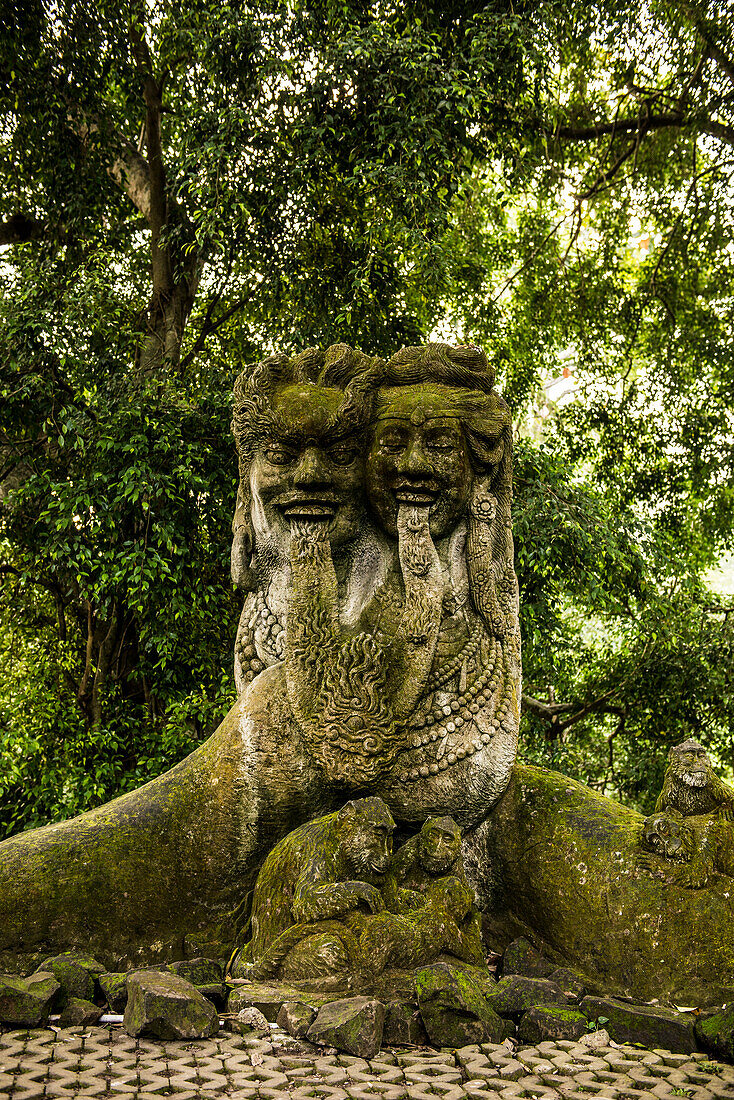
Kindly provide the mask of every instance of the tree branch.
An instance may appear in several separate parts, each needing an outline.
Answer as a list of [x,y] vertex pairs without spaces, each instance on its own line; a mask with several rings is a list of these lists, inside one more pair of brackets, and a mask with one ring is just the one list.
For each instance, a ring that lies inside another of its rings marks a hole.
[[[150,175],[148,163],[134,145],[116,131],[106,136],[105,146],[111,153],[111,159],[106,169],[108,174],[113,180],[128,196],[138,210],[150,221],[151,191]],[[88,144],[91,138],[103,132],[98,117],[87,115],[74,105],[70,105],[67,114],[70,127],[83,143]]]
[[63,234],[50,232],[47,226],[33,217],[22,213],[14,213],[0,224],[0,245],[23,243],[34,240],[47,239],[63,239]]

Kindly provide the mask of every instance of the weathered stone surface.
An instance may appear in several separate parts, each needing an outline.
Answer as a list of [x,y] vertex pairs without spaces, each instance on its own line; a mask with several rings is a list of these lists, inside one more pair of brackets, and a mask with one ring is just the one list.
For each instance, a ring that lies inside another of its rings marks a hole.
[[60,1015],[59,1026],[63,1027],[95,1025],[103,1013],[102,1008],[87,1000],[69,997]]
[[370,1059],[379,1051],[382,1041],[385,1013],[385,1007],[381,1002],[365,997],[352,997],[331,1002],[320,1009],[316,1018],[307,1031],[307,1039],[320,1045],[333,1046],[355,1056]]
[[194,985],[199,986],[214,984],[219,984],[223,981],[224,973],[224,966],[219,960],[204,958],[197,958],[188,960],[173,962],[165,968]]
[[547,976],[549,980],[556,984],[569,999],[578,1002],[585,996],[588,991],[583,976],[578,972],[568,968],[558,967]]
[[[63,1007],[69,999],[93,1000],[95,991],[95,983],[93,973],[80,962],[80,957],[70,952],[46,959],[39,967],[37,971],[53,973],[61,988],[57,1004],[59,1008]],[[99,966],[98,974],[105,969],[91,959],[95,968]]]
[[581,1001],[580,1009],[590,1021],[598,1020],[614,1041],[620,1043],[637,1043],[649,1048],[662,1048],[678,1053],[689,1053],[699,1049],[695,1032],[695,1017],[689,1013],[683,1013],[657,1006],[631,1004],[612,998],[588,996]]
[[518,1026],[518,1037],[521,1042],[533,1044],[548,1040],[555,1041],[567,1040],[575,1041],[583,1037],[588,1032],[588,1018],[576,1008],[563,1008],[559,1006],[547,1007],[536,1006],[523,1015]]
[[295,1038],[304,1038],[317,1015],[317,1010],[312,1006],[301,1001],[287,1001],[281,1007],[277,1016],[277,1024]]
[[508,942],[529,927],[563,957],[571,967],[581,969],[593,987],[635,997],[642,1002],[657,998],[681,1004],[713,1006],[734,1001],[734,923],[731,916],[731,880],[722,878],[697,891],[669,883],[642,865],[643,856],[665,875],[669,869],[667,861],[641,849],[642,816],[557,773],[525,765],[516,765],[509,788],[486,822],[465,839],[464,862],[470,882],[474,885],[492,941]]
[[487,993],[486,998],[488,1003],[498,1015],[519,1018],[531,1008],[538,1006],[567,1006],[568,1000],[563,992],[558,986],[546,979],[525,977],[521,975],[512,975],[500,980],[493,989]]
[[502,972],[503,976],[518,975],[536,978],[549,978],[554,966],[524,937],[520,937],[510,943],[505,951],[502,961]]
[[239,1011],[237,1015],[237,1023],[242,1034],[246,1035],[250,1033],[254,1032],[260,1035],[265,1035],[270,1033],[270,1024],[261,1011],[251,1006]]
[[128,989],[128,999],[124,1015],[124,1028],[132,1036],[147,1035],[163,1039],[190,1039],[214,1036],[219,1028],[218,1015],[213,1005],[198,992],[195,987],[176,975],[162,971],[142,971],[129,975],[127,983]]
[[46,1022],[52,1006],[61,990],[60,985],[51,972],[37,972],[25,979],[12,975],[0,975],[0,1023],[14,1027],[37,1027]]
[[231,991],[228,998],[227,1007],[228,1012],[234,1014],[245,1008],[254,1007],[261,1011],[267,1020],[271,1022],[276,1022],[278,1013],[282,1004],[286,1001],[296,1001],[302,998],[301,992],[293,986],[277,984],[258,983],[254,982],[235,986]]
[[438,1046],[460,1047],[476,1043],[488,1042],[501,1043],[508,1033],[505,1024],[488,1004],[482,988],[466,974],[443,963],[439,963],[416,972],[415,983],[420,1013],[431,1044]]
[[128,999],[127,982],[127,973],[103,972],[97,979],[102,994],[106,1000],[112,1013],[123,1013]]
[[393,1046],[414,1045],[419,1046],[428,1044],[428,1038],[418,1006],[414,1003],[403,1001],[392,1001],[386,1005],[386,1012],[383,1036],[383,1042],[385,1046]]
[[695,1027],[696,1036],[701,1046],[711,1053],[728,1061],[734,1061],[734,1005],[729,1005],[698,1020]]

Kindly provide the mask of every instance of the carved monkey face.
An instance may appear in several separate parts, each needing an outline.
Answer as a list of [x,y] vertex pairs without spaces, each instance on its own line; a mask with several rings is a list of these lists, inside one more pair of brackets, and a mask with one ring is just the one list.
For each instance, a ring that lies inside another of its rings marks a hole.
[[395,823],[386,805],[378,798],[366,798],[348,803],[339,813],[338,825],[339,831],[339,847],[343,862],[352,874],[358,879],[369,882],[382,879],[388,870],[392,854],[392,839]]
[[431,875],[436,876],[448,874],[461,854],[461,834],[457,825],[449,818],[443,819],[428,819],[421,830],[418,843],[421,867]]
[[705,786],[712,772],[711,760],[704,748],[693,741],[689,740],[671,749],[669,755],[669,766],[675,777],[688,786],[697,787]]
[[340,420],[340,410],[346,399],[343,390],[304,383],[296,383],[285,387],[275,395],[270,415],[265,422],[250,467],[250,485],[252,496],[252,518],[256,536],[263,544],[274,543],[284,557],[289,543],[291,521],[298,520],[326,526],[333,547],[357,537],[363,512],[363,461],[361,441],[357,435],[347,432]]
[[397,515],[400,504],[410,504],[428,508],[430,533],[436,539],[449,534],[460,520],[467,506],[472,485],[473,473],[469,451],[462,426],[451,400],[450,389],[425,384],[385,389],[367,458],[366,483],[368,498],[384,531],[397,538]]
[[644,820],[642,830],[642,842],[644,847],[662,857],[679,862],[684,862],[689,859],[692,848],[692,830],[683,821],[663,813],[656,813]]

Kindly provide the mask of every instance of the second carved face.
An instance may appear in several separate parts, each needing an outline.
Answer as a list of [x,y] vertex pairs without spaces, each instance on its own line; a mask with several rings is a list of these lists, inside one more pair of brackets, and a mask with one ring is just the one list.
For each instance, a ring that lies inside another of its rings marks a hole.
[[436,540],[447,536],[462,518],[470,496],[473,473],[469,452],[461,424],[452,405],[450,391],[443,386],[423,385],[389,388],[382,393],[368,454],[365,474],[368,499],[381,526],[392,538],[397,535],[398,508],[405,504],[428,508],[430,533]]

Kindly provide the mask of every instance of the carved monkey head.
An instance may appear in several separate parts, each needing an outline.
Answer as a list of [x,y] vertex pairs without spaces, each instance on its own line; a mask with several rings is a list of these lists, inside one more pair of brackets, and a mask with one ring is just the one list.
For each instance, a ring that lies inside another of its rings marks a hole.
[[346,876],[368,882],[381,881],[389,868],[392,852],[392,835],[395,828],[395,823],[386,804],[380,798],[372,797],[348,802],[338,813],[336,824],[339,860]]
[[702,787],[706,786],[714,774],[710,759],[705,749],[696,740],[689,739],[670,749],[668,756],[668,774],[681,783],[690,787]]
[[451,817],[442,818],[429,818],[424,824],[420,832],[418,842],[418,853],[421,866],[430,876],[449,875],[461,854],[461,831]]
[[686,863],[691,857],[695,842],[695,835],[691,827],[681,819],[659,812],[645,819],[642,828],[642,845],[650,851],[667,859]]

